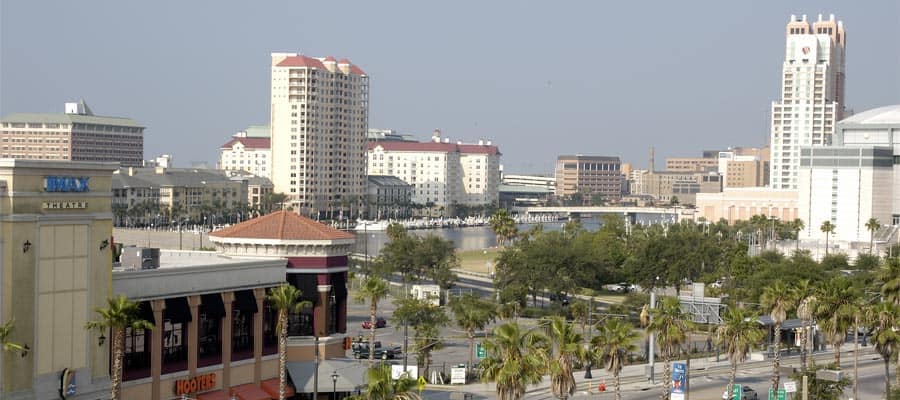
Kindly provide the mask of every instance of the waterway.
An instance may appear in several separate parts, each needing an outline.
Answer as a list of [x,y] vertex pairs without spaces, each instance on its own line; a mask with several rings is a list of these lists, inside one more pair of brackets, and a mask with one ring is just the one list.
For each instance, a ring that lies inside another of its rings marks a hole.
[[[477,227],[413,230],[409,233],[419,236],[436,235],[444,239],[453,241],[458,250],[478,250],[496,246],[496,236],[488,225]],[[356,232],[357,241],[353,253],[376,255],[389,240],[385,231]],[[674,214],[637,214],[636,221],[641,224],[650,224],[674,221]],[[599,217],[581,218],[582,227],[590,231],[596,231],[602,223]],[[566,221],[555,221],[541,224],[545,231],[556,231],[561,229]],[[537,223],[519,224],[518,228],[520,232],[530,230]]]

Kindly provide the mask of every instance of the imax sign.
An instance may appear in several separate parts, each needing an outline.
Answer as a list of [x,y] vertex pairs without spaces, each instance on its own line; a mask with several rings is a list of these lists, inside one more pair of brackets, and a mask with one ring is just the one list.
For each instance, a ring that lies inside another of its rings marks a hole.
[[56,176],[45,176],[44,188],[46,192],[88,192],[89,190],[88,183],[89,177],[78,177]]

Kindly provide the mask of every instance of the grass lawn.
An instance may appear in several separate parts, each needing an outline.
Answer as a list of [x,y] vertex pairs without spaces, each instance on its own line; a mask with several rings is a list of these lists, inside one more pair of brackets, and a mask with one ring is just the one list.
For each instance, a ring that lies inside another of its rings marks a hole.
[[487,248],[489,249],[476,250],[457,251],[457,255],[460,261],[460,268],[467,271],[486,274],[490,272],[486,262],[491,262],[491,268],[492,270],[495,262],[494,259],[498,256],[500,251],[499,248]]

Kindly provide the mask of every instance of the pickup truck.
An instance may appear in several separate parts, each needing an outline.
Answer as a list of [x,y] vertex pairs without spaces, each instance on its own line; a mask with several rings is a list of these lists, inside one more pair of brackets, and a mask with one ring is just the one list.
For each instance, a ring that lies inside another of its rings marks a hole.
[[[399,347],[384,347],[381,342],[377,341],[374,344],[374,354],[375,358],[386,360],[398,357],[401,352]],[[354,358],[359,359],[368,358],[370,352],[369,349],[369,345],[367,341],[353,341],[351,348]]]

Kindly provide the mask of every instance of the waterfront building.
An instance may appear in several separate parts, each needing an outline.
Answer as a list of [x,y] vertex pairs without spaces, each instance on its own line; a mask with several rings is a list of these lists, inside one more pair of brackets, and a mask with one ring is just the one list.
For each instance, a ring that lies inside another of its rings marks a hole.
[[697,193],[717,193],[722,191],[721,177],[718,173],[712,172],[705,173],[701,172],[678,172],[637,170],[632,172],[632,176],[637,175],[631,183],[631,196],[649,196],[660,202],[670,202],[675,197],[680,204],[695,204]]
[[85,329],[85,323],[96,318],[95,308],[106,307],[110,291],[110,272],[112,265],[111,175],[119,163],[83,163],[5,159],[0,159],[0,287],[0,324],[13,320],[13,330],[6,340],[31,348],[25,355],[0,350],[0,398],[7,400],[42,400],[59,399],[61,375],[69,376],[78,384],[67,398],[81,400],[107,398],[109,394],[110,334]]
[[338,61],[334,57],[314,58],[295,53],[271,53],[271,133],[272,165],[271,178],[275,190],[288,196],[287,205],[304,214],[315,214],[323,212],[349,198],[361,198],[365,193],[366,181],[365,156],[369,101],[369,77],[364,71],[346,59]]
[[845,105],[845,52],[846,34],[842,21],[836,21],[833,14],[826,21],[820,14],[817,21],[811,24],[805,15],[799,17],[792,15],[786,27],[785,59],[782,66],[781,83],[781,98],[771,104],[771,124],[770,143],[771,147],[770,180],[771,188],[797,190],[799,181],[800,148],[804,146],[823,146],[831,144],[837,121],[841,120]]
[[391,218],[396,218],[408,215],[412,200],[413,187],[398,177],[381,175],[370,175],[368,178],[367,197],[365,202],[366,206],[366,214],[374,219]]
[[145,128],[130,118],[99,116],[94,114],[82,99],[78,102],[66,103],[64,114],[46,113],[14,113],[0,119],[0,158],[67,161],[119,162],[123,166],[140,167],[143,162],[143,132]]
[[270,138],[266,137],[249,137],[245,131],[236,134],[227,142],[220,147],[220,156],[218,164],[218,169],[229,171],[242,171],[258,176],[268,178],[272,172],[271,163],[272,155]]
[[572,195],[576,193],[581,193],[588,196],[598,194],[609,199],[617,199],[621,197],[623,190],[623,184],[624,180],[621,169],[620,157],[602,156],[562,155],[557,158],[555,170],[555,193],[557,197]]

